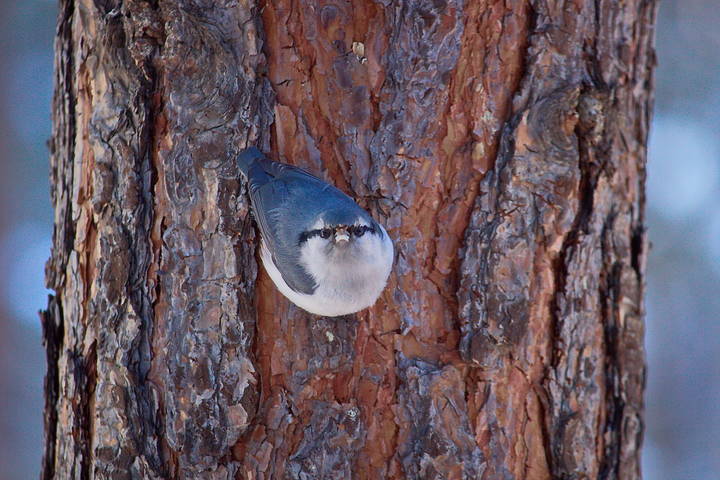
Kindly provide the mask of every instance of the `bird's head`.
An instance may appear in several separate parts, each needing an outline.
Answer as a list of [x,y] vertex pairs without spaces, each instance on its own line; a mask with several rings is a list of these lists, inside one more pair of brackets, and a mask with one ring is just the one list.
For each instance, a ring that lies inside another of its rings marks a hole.
[[305,243],[311,243],[328,251],[335,248],[344,249],[366,243],[364,240],[371,240],[371,237],[380,233],[379,229],[372,222],[368,222],[362,218],[357,218],[353,223],[327,224],[322,220],[311,227],[300,235],[300,241],[301,249]]

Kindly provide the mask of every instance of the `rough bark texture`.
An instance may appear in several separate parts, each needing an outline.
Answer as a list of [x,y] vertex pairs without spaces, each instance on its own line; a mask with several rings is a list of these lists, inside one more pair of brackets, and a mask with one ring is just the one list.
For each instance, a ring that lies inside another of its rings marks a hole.
[[[643,224],[646,137],[652,97],[654,0],[518,1],[405,0],[397,2],[284,0],[268,3],[186,0],[61,0],[57,34],[52,170],[55,234],[46,280],[56,293],[42,317],[47,354],[44,478],[214,478],[331,478],[638,479],[644,378],[642,303],[646,242]],[[375,307],[353,316],[334,319],[314,317],[287,303],[256,262],[256,234],[233,156],[251,143],[328,179],[356,198],[387,226],[398,252],[391,282]]]

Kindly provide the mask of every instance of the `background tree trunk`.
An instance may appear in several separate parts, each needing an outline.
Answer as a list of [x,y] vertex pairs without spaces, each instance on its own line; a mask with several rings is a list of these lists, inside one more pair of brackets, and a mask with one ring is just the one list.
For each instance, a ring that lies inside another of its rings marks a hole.
[[[42,316],[47,354],[44,478],[337,478],[638,479],[644,377],[642,303],[646,242],[643,224],[646,138],[652,94],[654,0],[512,1],[409,0],[390,3],[280,0],[266,4],[172,0],[61,0],[57,34],[52,167],[55,237],[46,280],[57,293]],[[387,225],[398,252],[390,284],[374,308],[337,320],[312,316],[291,305],[277,291],[256,262],[256,234],[234,159],[239,150],[250,144],[333,181]]]

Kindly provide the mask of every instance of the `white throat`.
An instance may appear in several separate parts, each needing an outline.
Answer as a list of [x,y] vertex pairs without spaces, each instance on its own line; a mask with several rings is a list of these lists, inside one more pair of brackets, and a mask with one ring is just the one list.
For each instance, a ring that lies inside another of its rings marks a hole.
[[281,292],[295,304],[312,313],[325,316],[337,316],[350,314],[371,306],[385,287],[393,262],[393,245],[384,228],[380,226],[382,238],[377,234],[367,233],[361,237],[355,238],[343,245],[335,245],[327,240],[317,237],[310,238],[302,244],[300,262],[316,283],[317,287],[314,293],[309,295],[296,292],[289,287],[273,262],[270,254],[263,245],[262,259],[266,269]]

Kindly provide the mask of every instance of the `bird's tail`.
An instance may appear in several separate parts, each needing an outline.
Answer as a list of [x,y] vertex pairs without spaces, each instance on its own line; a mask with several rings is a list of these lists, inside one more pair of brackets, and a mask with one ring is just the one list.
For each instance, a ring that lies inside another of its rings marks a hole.
[[262,152],[257,148],[253,146],[245,149],[238,155],[237,159],[237,163],[240,170],[247,179],[251,176],[250,171],[253,166],[257,160],[261,160],[265,158]]

